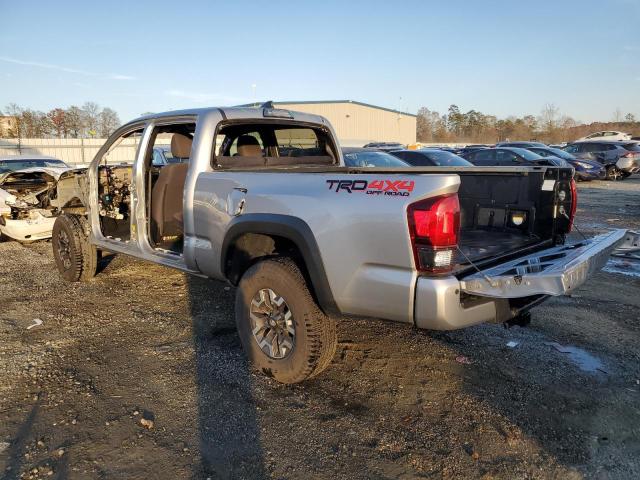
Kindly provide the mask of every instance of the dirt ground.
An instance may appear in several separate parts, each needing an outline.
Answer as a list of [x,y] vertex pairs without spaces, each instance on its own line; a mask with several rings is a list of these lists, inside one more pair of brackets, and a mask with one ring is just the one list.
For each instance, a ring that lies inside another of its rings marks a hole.
[[[102,271],[90,284],[66,284],[57,277],[48,241],[28,245],[0,242],[0,477],[7,480],[25,478],[88,479],[278,478],[359,479],[465,478],[640,479],[640,281],[631,262],[619,261],[610,270],[624,273],[602,272],[571,296],[553,299],[534,310],[531,327],[506,329],[499,325],[485,325],[448,333],[417,331],[409,326],[367,319],[341,319],[338,351],[330,368],[316,379],[296,386],[284,386],[248,370],[233,323],[233,290],[224,284],[187,277],[181,273],[121,256],[103,258]],[[621,182],[581,184],[577,226],[588,234],[612,225],[640,229],[640,177]]]

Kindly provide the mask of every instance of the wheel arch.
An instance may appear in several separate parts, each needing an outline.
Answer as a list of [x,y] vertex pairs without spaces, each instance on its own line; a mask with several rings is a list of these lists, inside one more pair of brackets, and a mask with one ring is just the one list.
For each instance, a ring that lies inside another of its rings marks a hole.
[[72,215],[87,215],[87,209],[82,200],[78,197],[73,197],[65,201],[65,202],[61,207],[62,212]]
[[253,264],[261,259],[276,256],[291,256],[301,269],[309,284],[312,295],[325,314],[338,314],[339,310],[333,296],[316,240],[311,229],[306,222],[296,217],[277,214],[246,214],[234,219],[227,231],[222,246],[220,264],[225,276],[232,284],[236,285],[246,270]]

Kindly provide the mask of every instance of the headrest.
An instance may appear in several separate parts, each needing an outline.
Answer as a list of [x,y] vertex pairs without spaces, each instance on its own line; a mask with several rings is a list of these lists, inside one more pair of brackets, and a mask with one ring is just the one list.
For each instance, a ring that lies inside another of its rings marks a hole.
[[262,150],[257,139],[250,135],[241,135],[237,141],[237,153],[239,156],[254,157],[262,157]]
[[173,157],[182,158],[189,158],[190,156],[192,144],[192,138],[182,134],[176,133],[172,135],[171,144],[171,152]]

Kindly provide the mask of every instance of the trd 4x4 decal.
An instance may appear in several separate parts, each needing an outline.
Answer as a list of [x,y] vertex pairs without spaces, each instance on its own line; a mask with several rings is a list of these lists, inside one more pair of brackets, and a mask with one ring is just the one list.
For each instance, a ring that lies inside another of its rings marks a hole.
[[414,190],[415,181],[399,180],[385,180],[375,180],[371,181],[363,180],[326,180],[329,189],[338,193],[342,191],[349,193],[364,192],[369,195],[407,196]]

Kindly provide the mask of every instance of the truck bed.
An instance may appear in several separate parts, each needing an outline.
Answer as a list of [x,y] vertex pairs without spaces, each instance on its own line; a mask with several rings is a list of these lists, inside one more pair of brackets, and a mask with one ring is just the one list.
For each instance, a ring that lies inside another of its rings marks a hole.
[[[307,166],[275,167],[256,170],[263,173],[322,173],[361,174],[404,174],[417,175],[440,174],[455,174],[461,177],[461,185],[458,192],[461,208],[461,227],[456,262],[459,266],[456,270],[461,273],[471,269],[471,262],[477,265],[485,265],[503,259],[519,251],[547,247],[553,243],[558,222],[565,222],[566,218],[554,218],[555,190],[557,184],[568,185],[571,179],[571,169],[543,166],[521,167],[426,167],[388,168],[358,168],[334,166]],[[511,214],[523,212],[526,219],[523,225],[517,226],[509,221]],[[256,171],[255,167],[243,169],[233,168],[239,171]]]

